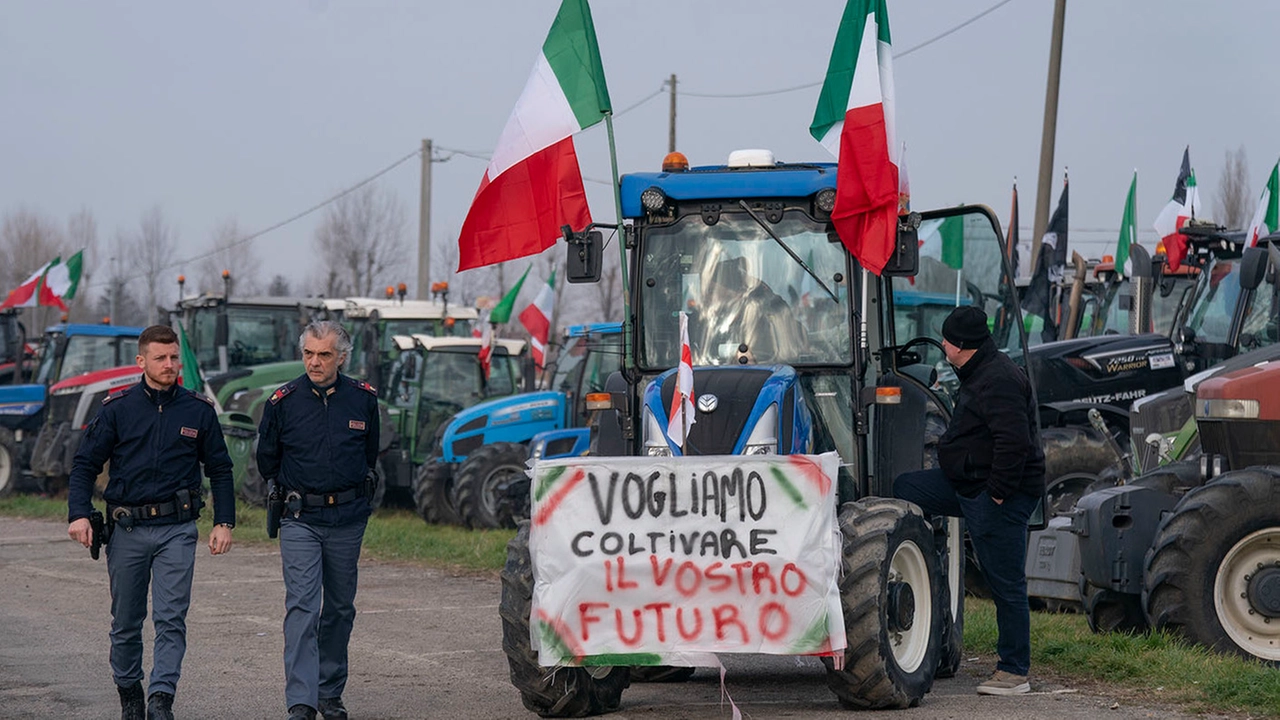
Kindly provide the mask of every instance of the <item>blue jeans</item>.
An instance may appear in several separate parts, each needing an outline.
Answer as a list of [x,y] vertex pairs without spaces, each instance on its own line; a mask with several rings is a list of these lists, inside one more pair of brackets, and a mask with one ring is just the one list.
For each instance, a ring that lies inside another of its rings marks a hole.
[[970,499],[957,494],[940,468],[904,473],[894,483],[894,496],[916,503],[927,514],[963,517],[982,571],[990,588],[995,606],[998,632],[997,653],[999,658],[996,669],[1017,675],[1028,675],[1030,663],[1030,622],[1025,565],[1029,519],[1039,500],[1036,496],[1020,492],[1006,498],[1002,504],[996,504],[986,491]]
[[357,566],[367,518],[337,526],[319,526],[286,517],[280,526],[279,537],[286,598],[284,666],[286,678],[286,708],[300,704],[316,708],[319,698],[341,698],[348,676],[348,644],[356,613],[354,602],[357,589]]
[[124,688],[143,679],[143,627],[147,612],[148,587],[151,594],[154,631],[153,665],[148,691],[175,694],[186,649],[185,618],[189,609],[198,532],[195,521],[172,524],[137,524],[129,531],[117,524],[106,548],[112,603],[112,618],[110,662],[116,684]]

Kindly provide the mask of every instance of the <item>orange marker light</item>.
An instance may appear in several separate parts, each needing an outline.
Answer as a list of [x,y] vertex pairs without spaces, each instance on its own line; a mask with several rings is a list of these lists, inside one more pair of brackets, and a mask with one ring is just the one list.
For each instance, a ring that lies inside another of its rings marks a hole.
[[610,393],[588,393],[585,397],[585,402],[587,410],[607,410],[612,408],[612,398]]
[[670,152],[664,158],[662,164],[662,172],[680,172],[689,170],[689,163],[687,158],[683,153],[677,152]]
[[385,289],[385,294],[387,298],[391,298],[395,295],[395,290],[393,286],[388,285]]
[[876,396],[875,400],[876,404],[901,404],[902,398],[902,387],[877,387],[875,392]]

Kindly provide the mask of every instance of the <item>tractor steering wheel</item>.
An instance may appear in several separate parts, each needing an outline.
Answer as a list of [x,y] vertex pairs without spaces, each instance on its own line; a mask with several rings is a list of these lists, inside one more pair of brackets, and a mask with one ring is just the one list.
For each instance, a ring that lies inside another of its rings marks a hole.
[[930,345],[936,348],[945,360],[946,354],[941,343],[937,340],[933,338],[925,336],[919,336],[898,347],[895,353],[895,361],[898,367],[924,362],[924,356],[919,353],[910,352],[912,348],[918,345]]

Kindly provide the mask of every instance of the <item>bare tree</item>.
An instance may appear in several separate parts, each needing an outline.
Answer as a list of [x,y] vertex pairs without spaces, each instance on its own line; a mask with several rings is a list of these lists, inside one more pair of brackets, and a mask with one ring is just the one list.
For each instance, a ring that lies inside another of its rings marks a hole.
[[291,295],[291,285],[288,279],[281,274],[277,274],[272,277],[267,289],[267,295],[274,297],[285,297]]
[[406,268],[411,266],[404,261],[407,255],[405,211],[393,192],[375,184],[370,184],[342,197],[328,207],[325,217],[315,235],[314,244],[322,262],[326,279],[326,295],[333,297],[345,295],[369,295],[386,280],[407,281]]
[[238,224],[237,219],[228,217],[219,221],[211,236],[212,254],[198,262],[196,292],[221,293],[224,285],[222,275],[225,269],[231,277],[233,295],[243,297],[260,293],[259,273],[260,263],[257,255],[249,243],[238,244],[247,235]]
[[98,297],[96,305],[98,315],[110,318],[112,323],[119,325],[141,325],[147,322],[147,311],[138,299],[136,287],[131,285],[125,270],[131,247],[134,241],[126,232],[118,230],[105,254],[109,255],[100,276],[105,279],[103,293]]
[[1220,224],[1233,229],[1244,228],[1250,219],[1248,176],[1248,164],[1244,146],[1242,144],[1234,153],[1229,150],[1225,152],[1223,176],[1214,203],[1215,220]]
[[164,280],[161,275],[172,262],[176,249],[177,233],[167,220],[160,206],[156,205],[141,215],[138,233],[127,243],[125,250],[131,265],[139,271],[145,284],[145,313],[147,325],[154,324],[157,318],[157,304],[162,298],[161,284]]

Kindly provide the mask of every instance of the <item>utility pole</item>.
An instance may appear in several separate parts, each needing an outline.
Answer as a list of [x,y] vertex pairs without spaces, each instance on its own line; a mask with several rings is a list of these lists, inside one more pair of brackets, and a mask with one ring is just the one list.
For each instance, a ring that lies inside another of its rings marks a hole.
[[1037,266],[1041,245],[1041,239],[1046,231],[1053,184],[1053,168],[1060,75],[1066,0],[1055,0],[1055,5],[1045,104],[1036,205],[1033,230],[1031,260],[1033,273]]
[[422,144],[422,161],[420,195],[420,219],[418,248],[417,289],[416,295],[419,300],[430,299],[430,217],[431,185],[432,139],[423,139]]
[[677,77],[675,73],[672,73],[669,80],[670,101],[669,106],[669,141],[668,152],[676,152],[676,131]]

